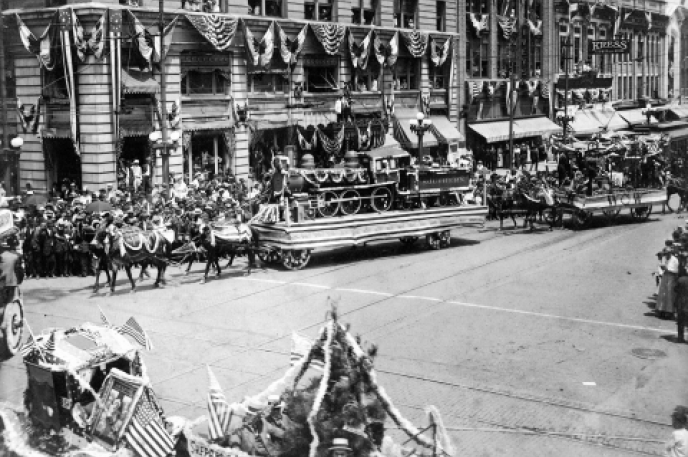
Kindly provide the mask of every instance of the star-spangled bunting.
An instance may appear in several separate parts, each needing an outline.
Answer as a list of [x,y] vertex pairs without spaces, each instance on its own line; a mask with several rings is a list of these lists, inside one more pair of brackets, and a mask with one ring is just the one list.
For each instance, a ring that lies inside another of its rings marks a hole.
[[175,443],[166,430],[158,412],[153,407],[150,400],[147,398],[140,401],[125,434],[125,438],[127,442],[139,457],[166,457],[174,448]]

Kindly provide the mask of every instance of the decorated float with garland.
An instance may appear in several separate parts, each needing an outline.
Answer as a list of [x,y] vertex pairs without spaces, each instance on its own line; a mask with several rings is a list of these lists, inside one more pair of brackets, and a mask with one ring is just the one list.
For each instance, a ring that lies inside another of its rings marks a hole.
[[[314,342],[295,334],[291,366],[282,377],[271,384],[261,393],[231,404],[227,401],[217,380],[209,368],[208,416],[185,424],[182,434],[188,456],[245,457],[251,455],[281,457],[326,457],[331,455],[365,457],[399,457],[413,455],[454,456],[454,450],[438,410],[432,406],[425,408],[427,425],[420,429],[405,418],[381,384],[374,368],[377,346],[364,348],[359,338],[353,336],[349,328],[338,321],[335,309]],[[402,437],[401,442],[395,441],[394,437]]]

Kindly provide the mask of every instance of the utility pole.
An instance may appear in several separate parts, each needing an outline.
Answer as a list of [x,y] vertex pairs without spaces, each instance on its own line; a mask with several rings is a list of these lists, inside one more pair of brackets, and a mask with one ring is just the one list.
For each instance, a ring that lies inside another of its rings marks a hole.
[[566,143],[567,136],[567,132],[569,123],[573,119],[569,119],[568,107],[569,89],[569,80],[571,68],[571,64],[570,63],[573,58],[571,54],[570,50],[572,46],[570,36],[567,36],[565,43],[562,45],[564,58],[565,62],[565,92],[564,107],[565,111],[563,119],[564,119],[563,132],[563,139]]
[[[3,8],[5,0],[0,0],[0,109],[2,113],[2,143],[0,150],[7,149],[10,147],[9,138],[9,128],[7,108],[7,97],[5,59],[5,42],[4,23]],[[10,177],[9,166],[8,165],[5,172],[5,175],[0,177],[2,179],[6,181],[8,193],[12,193],[12,189],[16,183],[11,183],[6,179]]]
[[510,53],[512,57],[510,80],[510,92],[508,95],[508,105],[510,117],[509,120],[509,148],[511,159],[511,168],[514,168],[515,161],[514,146],[514,118],[515,112],[514,95],[516,91],[517,75],[517,70],[520,69],[520,65],[517,65],[518,60],[518,56],[514,55],[520,50],[521,23],[520,18],[520,1],[517,1],[515,14],[516,18],[516,23],[515,44],[512,43],[512,52]]
[[169,163],[168,140],[166,100],[165,60],[164,37],[164,0],[159,0],[159,13],[160,57],[160,88],[161,92],[160,96],[161,108],[161,123],[162,145],[161,153],[163,182],[166,190],[166,197],[169,197],[170,188],[170,184],[169,180],[170,176]]

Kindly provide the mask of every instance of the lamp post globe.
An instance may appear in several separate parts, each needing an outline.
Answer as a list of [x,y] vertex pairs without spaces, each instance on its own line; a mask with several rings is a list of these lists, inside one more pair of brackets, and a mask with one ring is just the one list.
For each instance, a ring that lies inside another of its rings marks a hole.
[[9,141],[12,148],[18,149],[22,147],[24,143],[24,142],[23,138],[19,137],[16,137]]

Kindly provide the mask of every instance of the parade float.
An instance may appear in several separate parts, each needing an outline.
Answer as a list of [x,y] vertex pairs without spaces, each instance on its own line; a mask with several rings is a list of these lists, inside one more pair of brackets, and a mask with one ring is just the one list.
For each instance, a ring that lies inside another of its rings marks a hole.
[[[14,288],[14,293],[12,297],[6,297],[6,300],[0,301],[0,362],[7,360],[17,354],[20,348],[23,335],[24,322],[23,299],[19,288]],[[19,230],[15,224],[12,211],[3,208],[0,212],[0,243],[4,243],[9,237],[17,234]]]
[[32,332],[22,350],[28,380],[23,411],[0,408],[0,437],[8,451],[23,454],[74,456],[183,457],[327,457],[333,455],[345,457],[399,457],[411,455],[454,456],[454,449],[437,409],[429,406],[425,411],[427,427],[419,429],[403,416],[382,385],[374,368],[377,349],[374,345],[364,348],[359,338],[353,336],[349,328],[338,322],[333,310],[314,342],[295,333],[290,366],[281,378],[271,383],[264,391],[235,403],[228,402],[219,383],[209,367],[208,416],[192,419],[165,416],[153,389],[140,351],[128,338],[144,347],[151,347],[147,334],[132,317],[124,326],[113,326],[104,316],[102,325],[86,323],[69,329],[47,329],[35,337]]

